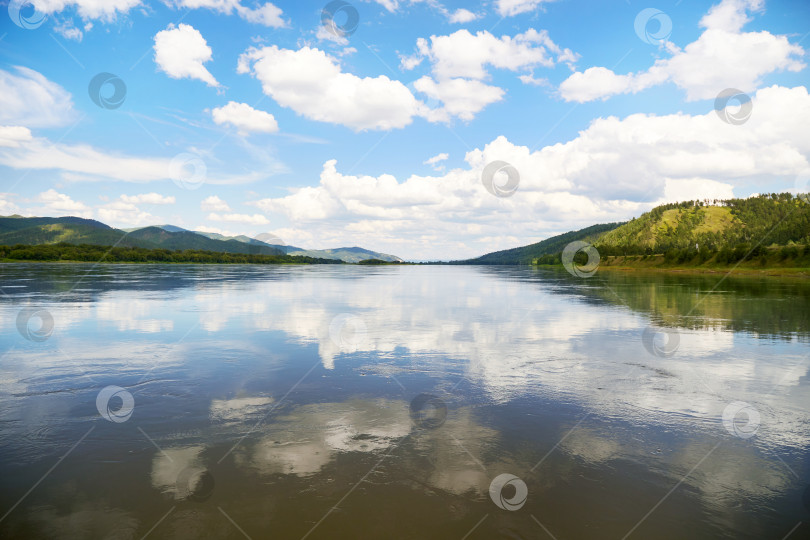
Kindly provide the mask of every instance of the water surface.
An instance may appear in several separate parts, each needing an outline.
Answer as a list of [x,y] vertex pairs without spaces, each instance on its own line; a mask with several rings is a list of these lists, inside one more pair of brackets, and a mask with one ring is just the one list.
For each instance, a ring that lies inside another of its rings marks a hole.
[[545,538],[759,538],[810,538],[810,503],[802,500],[810,480],[810,283],[793,279],[647,275],[600,272],[588,279],[532,268],[453,267],[296,267],[0,264],[0,538]]

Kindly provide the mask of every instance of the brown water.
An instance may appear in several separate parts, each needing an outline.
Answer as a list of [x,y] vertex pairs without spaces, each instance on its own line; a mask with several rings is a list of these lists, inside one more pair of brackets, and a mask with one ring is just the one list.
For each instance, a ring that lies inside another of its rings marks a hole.
[[100,265],[0,265],[0,538],[554,538],[559,539],[606,538],[810,538],[810,381],[810,284],[798,280],[636,275],[602,272],[586,279],[532,268],[440,267],[382,267],[106,266]]

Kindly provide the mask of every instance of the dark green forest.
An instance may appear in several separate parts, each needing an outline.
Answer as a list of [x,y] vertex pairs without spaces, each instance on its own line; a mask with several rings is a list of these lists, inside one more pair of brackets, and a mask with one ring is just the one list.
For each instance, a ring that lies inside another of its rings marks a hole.
[[192,250],[149,249],[136,247],[111,247],[87,244],[76,245],[64,243],[41,245],[24,245],[20,244],[11,246],[0,245],[0,260],[25,261],[60,261],[93,262],[172,263],[264,264],[341,264],[342,261],[330,259],[320,259],[300,256],[245,254]]

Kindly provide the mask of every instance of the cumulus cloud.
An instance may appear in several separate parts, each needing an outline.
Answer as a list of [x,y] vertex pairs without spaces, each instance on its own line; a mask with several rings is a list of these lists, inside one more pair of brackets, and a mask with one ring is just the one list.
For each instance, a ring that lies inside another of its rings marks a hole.
[[154,38],[155,61],[159,69],[171,77],[176,79],[187,78],[200,80],[213,87],[221,86],[214,77],[202,64],[212,59],[212,51],[199,31],[190,25],[180,23],[177,27],[172,23],[166,29],[157,33]]
[[120,199],[125,203],[138,204],[144,203],[149,204],[162,205],[173,204],[177,201],[174,196],[164,196],[154,192],[149,193],[129,196],[127,195],[121,195]]
[[215,123],[219,125],[228,124],[235,126],[241,135],[245,135],[254,132],[274,133],[278,131],[278,125],[273,115],[264,111],[255,109],[244,103],[239,103],[231,101],[226,105],[212,110],[212,116]]
[[143,226],[155,223],[158,219],[149,213],[144,211],[137,207],[134,203],[125,201],[123,197],[120,199],[106,204],[99,207],[97,211],[99,219],[106,224],[115,227]]
[[92,211],[88,206],[81,202],[75,201],[66,194],[60,193],[53,189],[50,189],[39,194],[33,201],[42,205],[38,210],[46,215],[69,215],[81,217],[92,217]]
[[449,22],[454,23],[466,23],[470,22],[479,18],[480,16],[468,10],[463,8],[459,8],[449,15]]
[[445,121],[451,117],[469,120],[488,105],[501,99],[506,92],[502,89],[485,83],[491,68],[528,72],[520,77],[530,76],[535,67],[551,68],[561,61],[570,64],[578,60],[578,55],[569,49],[562,48],[552,41],[547,32],[530,29],[513,37],[504,35],[499,38],[484,30],[473,34],[464,28],[448,35],[417,39],[415,55],[401,57],[401,69],[412,70],[426,59],[430,60],[432,76],[426,76],[414,83],[414,87],[429,98],[440,101],[444,107],[432,109],[424,116],[433,121]]
[[32,140],[32,136],[31,132],[28,128],[20,126],[0,126],[0,147],[10,147],[14,148],[18,147],[23,143],[28,142]]
[[15,73],[0,69],[0,124],[24,126],[31,128],[63,126],[75,119],[75,115],[71,94],[59,85],[49,80],[39,72],[20,66],[14,66]]
[[266,217],[260,214],[254,214],[252,215],[231,213],[233,214],[224,214],[210,213],[206,219],[219,222],[228,222],[243,223],[255,225],[265,225],[270,223]]
[[201,203],[201,208],[203,211],[222,212],[226,212],[231,210],[228,204],[223,200],[216,195],[212,195],[204,199]]
[[282,10],[270,2],[264,4],[253,9],[242,5],[239,0],[175,0],[174,5],[178,7],[190,9],[207,8],[223,14],[229,15],[235,12],[243,19],[249,22],[275,28],[280,28],[286,26],[287,22],[282,18]]
[[748,13],[762,8],[762,0],[724,0],[712,8],[700,21],[700,26],[706,29],[697,40],[680,49],[670,42],[665,45],[671,57],[657,60],[648,70],[635,73],[617,74],[608,68],[594,67],[573,74],[560,85],[560,93],[566,101],[584,102],[607,98],[616,94],[634,93],[669,82],[684,90],[688,100],[714,99],[721,90],[731,87],[748,92],[760,87],[763,76],[780,71],[799,71],[806,66],[801,60],[805,51],[798,45],[791,44],[786,36],[777,36],[766,31],[742,32],[743,25],[749,21]]
[[299,50],[279,49],[276,45],[259,49],[251,47],[239,57],[238,73],[250,73],[262,83],[263,91],[280,105],[291,109],[308,119],[347,126],[357,131],[368,130],[386,130],[404,127],[412,122],[412,117],[417,113],[418,103],[407,87],[400,82],[384,76],[361,78],[355,75],[343,72],[337,59],[316,48],[305,47]]
[[[259,199],[251,203],[265,212],[284,216],[290,221],[284,238],[298,242],[299,231],[306,231],[320,248],[338,240],[422,259],[472,256],[494,249],[527,244],[547,236],[599,222],[625,220],[667,200],[732,197],[734,188],[756,185],[759,191],[783,190],[810,162],[810,143],[805,134],[810,117],[810,97],[805,87],[790,88],[772,87],[758,91],[753,100],[754,113],[743,127],[723,123],[712,109],[701,115],[676,114],[663,116],[634,114],[622,119],[614,117],[596,119],[573,140],[536,150],[518,145],[502,136],[466,154],[467,168],[453,169],[440,176],[411,176],[401,181],[387,173],[376,177],[341,174],[335,160],[325,162],[318,186],[299,188],[284,197]],[[495,159],[510,163],[520,172],[520,189],[511,197],[503,199],[491,196],[480,182],[483,168]]]

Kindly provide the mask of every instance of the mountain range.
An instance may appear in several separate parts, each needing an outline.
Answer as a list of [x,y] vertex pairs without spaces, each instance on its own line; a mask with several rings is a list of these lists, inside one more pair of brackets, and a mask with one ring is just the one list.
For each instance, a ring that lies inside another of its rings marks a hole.
[[269,243],[245,236],[228,237],[214,233],[191,231],[172,225],[162,225],[123,230],[114,228],[95,220],[76,217],[24,217],[16,216],[0,217],[0,245],[10,245],[21,244],[32,245],[64,243],[177,250],[202,250],[214,252],[257,255],[279,255],[302,256],[355,263],[363,260],[377,259],[389,262],[403,262],[399,257],[356,247],[347,247],[323,250],[308,250],[279,243]]

